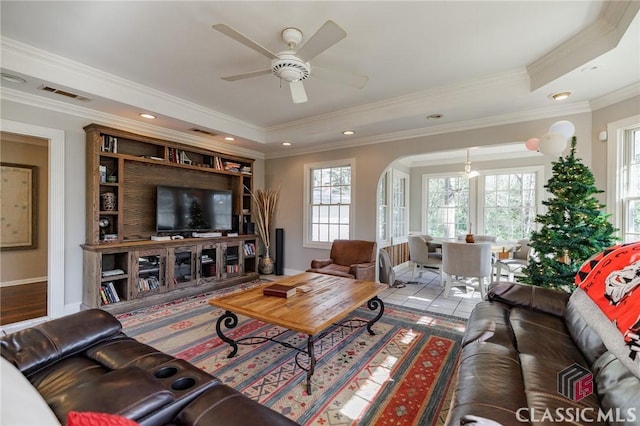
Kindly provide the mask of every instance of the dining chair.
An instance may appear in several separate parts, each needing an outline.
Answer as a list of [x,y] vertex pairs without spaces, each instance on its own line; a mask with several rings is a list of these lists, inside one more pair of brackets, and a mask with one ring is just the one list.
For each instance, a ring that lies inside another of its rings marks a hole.
[[496,273],[496,280],[500,280],[503,268],[509,281],[513,281],[516,276],[523,276],[522,271],[529,263],[531,253],[530,240],[528,239],[522,239],[517,242],[517,246],[513,249],[512,254],[513,252],[512,258],[506,259],[500,259],[495,263]]
[[405,287],[405,282],[396,279],[396,275],[392,265],[391,259],[389,253],[384,249],[379,249],[379,282],[387,284],[391,287],[400,288]]
[[410,259],[413,265],[412,272],[412,280],[414,279],[418,268],[421,268],[418,272],[422,274],[422,268],[428,268],[437,269],[440,276],[440,281],[442,282],[441,266],[442,264],[442,253],[438,253],[429,242],[434,239],[429,235],[409,235],[408,240]]
[[[456,281],[460,284],[456,286],[468,286],[468,278],[477,278],[482,299],[485,299],[485,277],[490,283],[492,275],[492,248],[491,243],[485,242],[474,243],[456,242],[450,242],[444,241],[442,244],[442,275],[445,285],[445,290],[444,297],[448,298],[451,288]],[[460,278],[467,278],[464,282]]]

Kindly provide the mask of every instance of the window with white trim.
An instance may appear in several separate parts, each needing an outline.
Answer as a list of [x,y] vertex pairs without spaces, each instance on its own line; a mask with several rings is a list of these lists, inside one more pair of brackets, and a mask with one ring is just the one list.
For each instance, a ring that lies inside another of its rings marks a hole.
[[388,184],[390,171],[386,171],[381,177],[379,182],[378,189],[377,204],[378,202],[378,216],[377,220],[378,226],[378,232],[377,239],[378,243],[385,245],[389,243],[389,224],[388,220],[389,212],[389,197]]
[[396,240],[406,238],[408,234],[408,199],[409,177],[407,174],[397,170],[393,170],[392,177],[392,205],[391,209],[392,213],[392,217],[391,221],[392,227],[392,238]]
[[608,159],[608,198],[607,202],[608,210],[611,214],[614,227],[618,228],[621,239],[625,242],[640,241],[640,116],[634,116],[608,125],[609,144]]
[[306,220],[305,225],[305,246],[328,248],[334,239],[351,239],[352,203],[353,183],[352,179],[355,161],[352,159],[336,162],[305,164],[305,185],[306,191],[305,214]]
[[486,174],[482,182],[485,186],[480,192],[484,194],[484,205],[482,210],[484,227],[484,234],[497,236],[499,240],[515,241],[528,237],[535,228],[535,218],[537,213],[536,204],[536,172],[516,172],[514,173]]
[[481,172],[480,176],[470,179],[457,175],[423,175],[423,220],[425,232],[435,237],[446,238],[455,238],[470,231],[475,234],[495,235],[500,241],[515,241],[528,237],[535,228],[535,219],[541,194],[543,167],[531,167],[515,171],[507,169]]
[[466,233],[469,226],[469,179],[461,176],[423,176],[423,200],[425,200],[424,223],[426,223],[426,233],[434,237],[453,238],[460,234]]

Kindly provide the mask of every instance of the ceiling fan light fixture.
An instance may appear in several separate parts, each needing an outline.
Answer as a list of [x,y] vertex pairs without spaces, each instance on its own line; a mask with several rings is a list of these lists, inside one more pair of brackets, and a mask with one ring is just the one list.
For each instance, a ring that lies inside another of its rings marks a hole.
[[309,77],[311,69],[309,64],[301,61],[292,54],[282,54],[281,58],[273,60],[271,69],[274,74],[283,80],[287,82],[301,81]]

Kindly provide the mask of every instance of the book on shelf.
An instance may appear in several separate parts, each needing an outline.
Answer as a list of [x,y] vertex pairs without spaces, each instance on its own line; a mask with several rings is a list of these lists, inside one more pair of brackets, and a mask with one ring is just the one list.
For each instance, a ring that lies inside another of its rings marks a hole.
[[229,161],[225,161],[223,162],[224,170],[227,171],[232,172],[236,172],[236,173],[240,172],[241,164],[240,164],[236,162]]
[[104,286],[101,286],[99,292],[102,304],[105,305],[109,304],[109,301],[106,295]]
[[244,246],[244,255],[247,256],[251,256],[255,255],[255,244],[253,243],[245,243]]
[[113,281],[111,281],[107,283],[107,287],[110,291],[111,295],[113,296],[114,302],[115,303],[120,302],[120,298],[116,289]]
[[160,288],[160,284],[158,278],[154,276],[147,277],[139,277],[138,280],[137,289],[139,292],[148,291]]
[[263,295],[268,296],[273,296],[277,297],[286,298],[290,297],[296,294],[296,287],[287,286],[279,284],[273,284],[263,288]]
[[105,152],[116,153],[117,153],[117,138],[107,135],[103,135],[102,140],[101,151]]
[[99,166],[100,182],[102,183],[106,183],[107,181],[107,168],[105,165],[101,165]]

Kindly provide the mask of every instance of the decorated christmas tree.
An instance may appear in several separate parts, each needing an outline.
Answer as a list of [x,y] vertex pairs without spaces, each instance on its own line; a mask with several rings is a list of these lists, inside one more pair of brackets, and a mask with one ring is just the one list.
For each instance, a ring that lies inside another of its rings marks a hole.
[[614,244],[615,238],[614,234],[615,230],[609,221],[609,215],[603,212],[604,206],[593,195],[603,192],[595,187],[593,174],[576,156],[576,138],[572,136],[570,153],[553,163],[553,175],[544,187],[553,195],[549,199],[542,202],[548,208],[546,214],[539,214],[536,218],[536,222],[542,225],[540,230],[532,233],[531,246],[535,253],[529,264],[524,270],[524,277],[520,280],[529,284],[571,292],[574,288],[574,277],[583,262],[593,255]]

